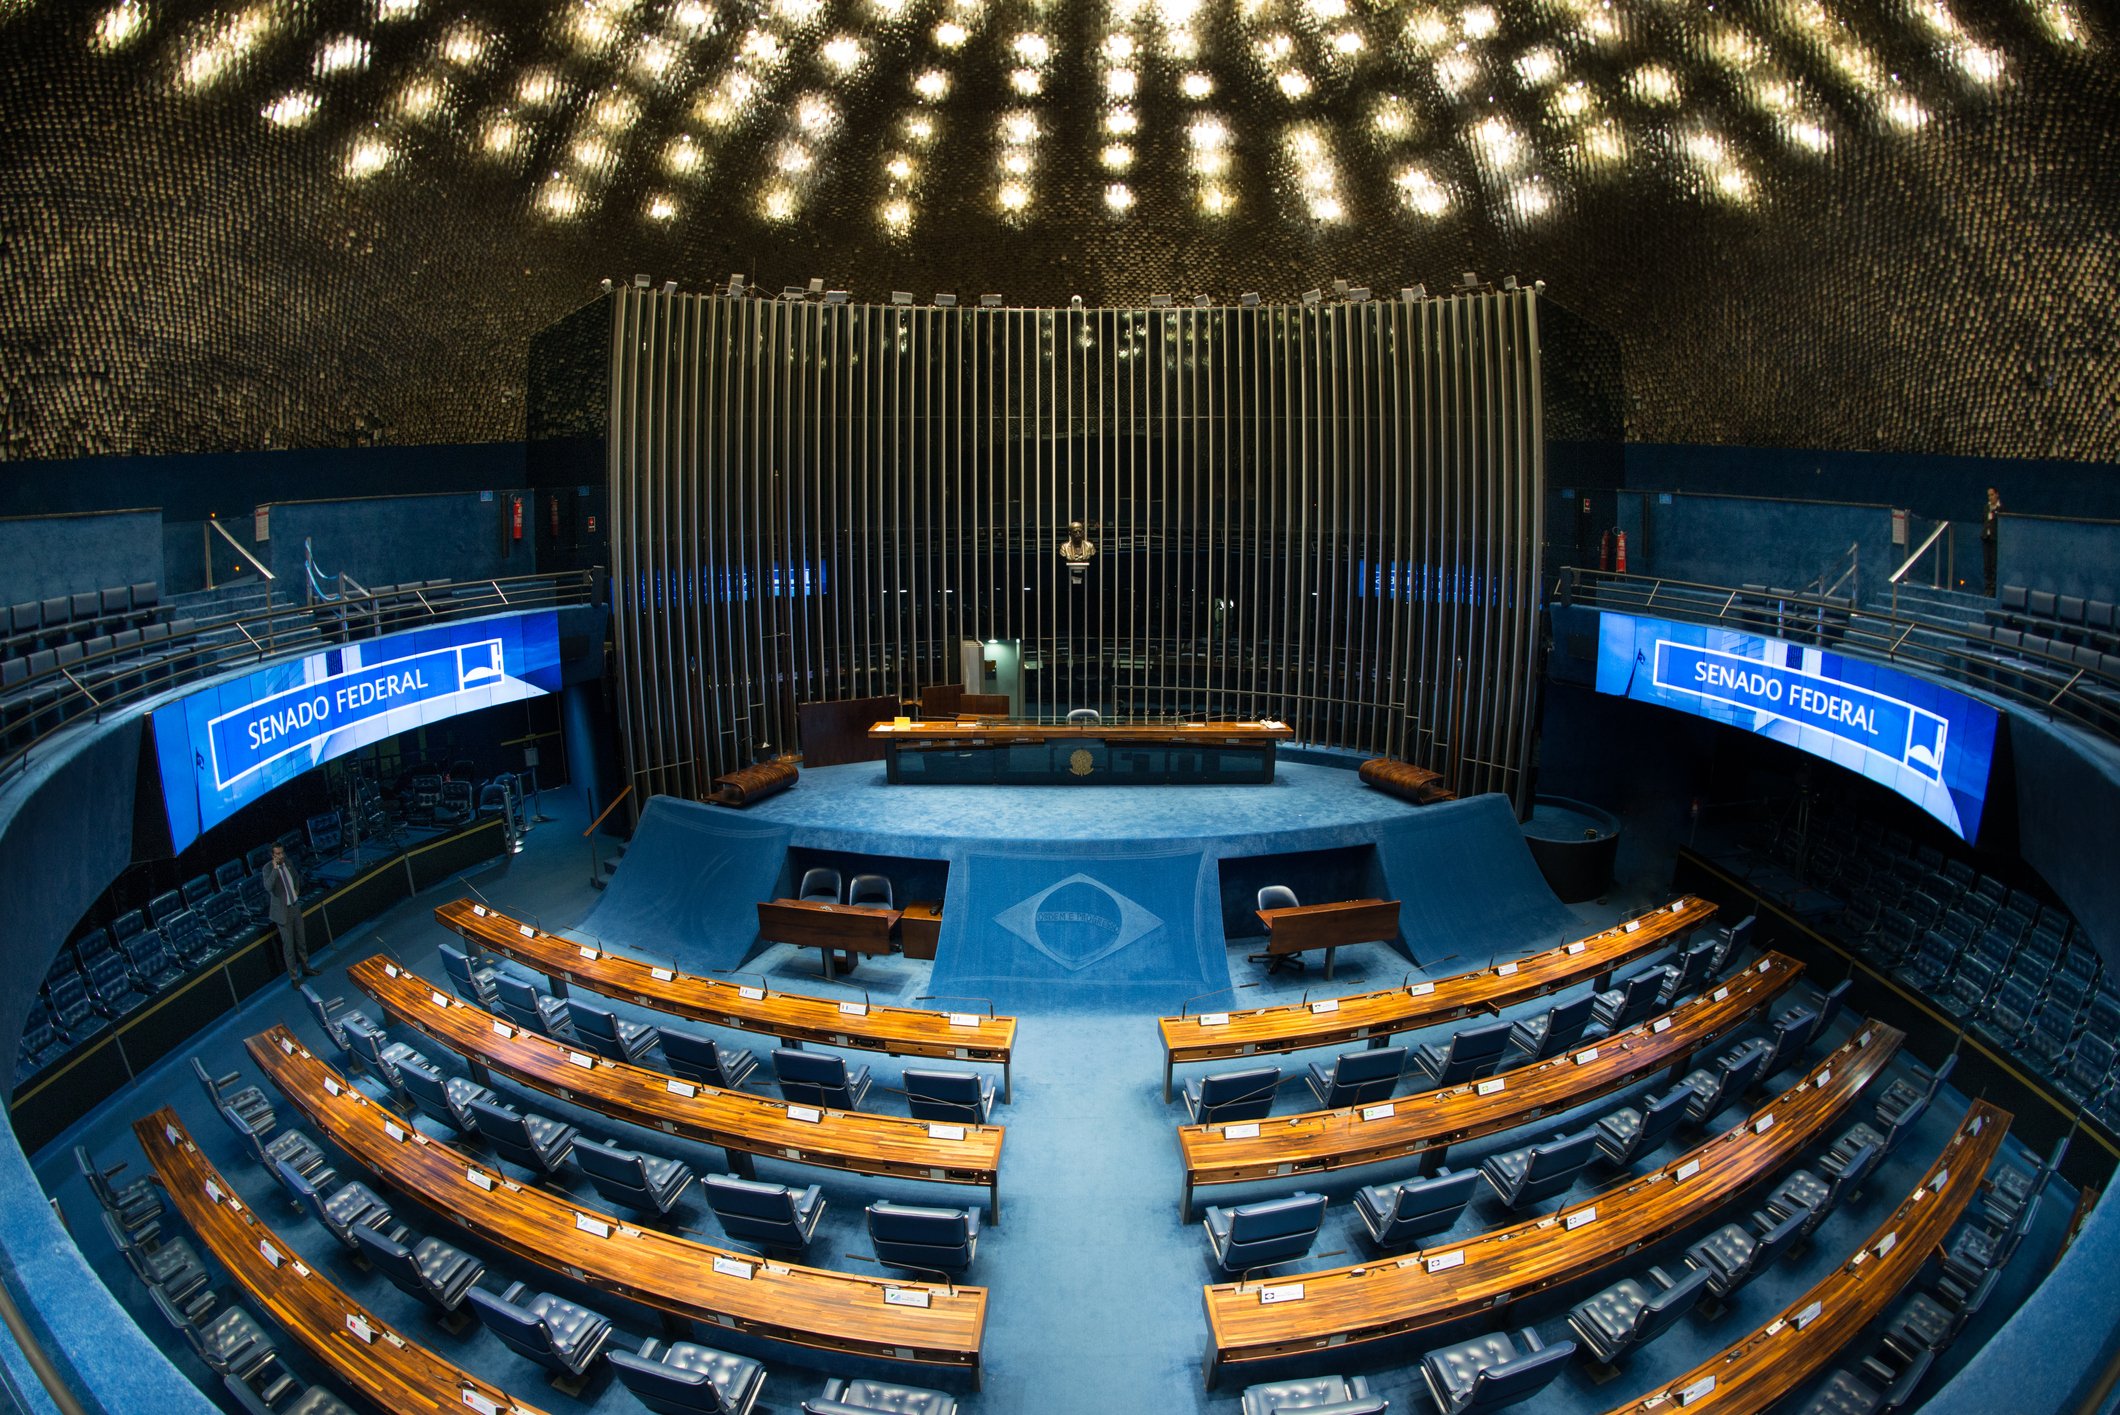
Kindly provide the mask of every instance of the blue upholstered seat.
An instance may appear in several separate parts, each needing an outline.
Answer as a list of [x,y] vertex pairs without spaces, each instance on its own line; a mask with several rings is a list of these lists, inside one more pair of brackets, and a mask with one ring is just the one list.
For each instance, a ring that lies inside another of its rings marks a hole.
[[974,1073],[908,1068],[902,1074],[902,1088],[906,1094],[910,1114],[915,1118],[950,1123],[981,1125],[988,1123],[996,1096],[996,1083],[992,1078]]
[[878,1411],[890,1415],[956,1415],[958,1404],[955,1397],[946,1393],[882,1380],[830,1378],[821,1396],[806,1398],[800,1406],[805,1415],[874,1415]]
[[1238,1274],[1307,1255],[1322,1224],[1328,1200],[1323,1195],[1306,1192],[1229,1208],[1209,1207],[1202,1219],[1214,1258],[1223,1271]]
[[815,867],[807,870],[803,875],[797,895],[798,900],[839,903],[842,897],[842,883],[839,871],[829,867]]
[[1372,1242],[1382,1251],[1389,1252],[1451,1227],[1473,1196],[1481,1176],[1477,1169],[1454,1172],[1445,1167],[1432,1176],[1393,1184],[1366,1186],[1355,1195],[1355,1209]]
[[559,1039],[572,1039],[573,1028],[566,1000],[545,995],[529,980],[503,970],[494,977],[497,1008],[516,1025],[526,1030]]
[[693,1170],[680,1159],[653,1156],[595,1141],[587,1137],[576,1137],[570,1155],[598,1191],[619,1204],[668,1215],[695,1178]]
[[468,1292],[486,1272],[482,1261],[437,1238],[406,1234],[395,1236],[365,1226],[354,1229],[353,1235],[359,1252],[397,1288],[446,1316],[459,1316]]
[[467,1297],[480,1321],[509,1348],[554,1372],[557,1387],[578,1395],[583,1377],[609,1341],[612,1329],[608,1318],[550,1293],[532,1293],[526,1283],[517,1282],[498,1297],[485,1289],[473,1288]]
[[1521,1062],[1528,1062],[1555,1054],[1576,1044],[1591,1019],[1596,997],[1586,993],[1570,1001],[1550,1008],[1536,1016],[1513,1023],[1509,1029],[1508,1044]]
[[497,999],[495,980],[500,974],[500,968],[481,959],[475,960],[453,944],[443,943],[437,948],[444,967],[459,997],[488,1010],[495,1010]]
[[664,1343],[652,1339],[643,1343],[636,1353],[615,1347],[605,1353],[619,1380],[649,1409],[659,1415],[748,1415],[757,1401],[767,1376],[763,1364],[753,1359],[688,1342]]
[[1620,1107],[1601,1118],[1593,1128],[1600,1153],[1609,1164],[1624,1167],[1641,1155],[1653,1151],[1684,1118],[1695,1093],[1691,1088],[1678,1084],[1659,1096],[1639,1103]]
[[832,1053],[776,1047],[772,1055],[777,1080],[784,1099],[791,1103],[851,1110],[859,1108],[871,1084],[870,1070],[865,1064],[850,1070],[844,1058]]
[[326,1193],[284,1161],[275,1166],[280,1184],[350,1253],[361,1252],[354,1232],[360,1228],[375,1228],[395,1238],[404,1233],[403,1225],[397,1224],[387,1203],[369,1187],[357,1181],[338,1186]]
[[1648,968],[1637,972],[1622,980],[1615,986],[1597,995],[1593,1005],[1593,1018],[1609,1032],[1631,1028],[1655,1011],[1658,995],[1667,977],[1660,968]]
[[478,1126],[469,1106],[473,1100],[497,1101],[499,1097],[493,1090],[468,1078],[447,1076],[407,1058],[399,1062],[397,1068],[402,1088],[419,1110],[462,1134],[475,1134]]
[[1687,1248],[1685,1256],[1688,1266],[1708,1272],[1709,1293],[1718,1299],[1726,1297],[1765,1271],[1798,1240],[1805,1215],[1800,1212],[1779,1220],[1760,1215],[1760,1229],[1733,1222],[1715,1230]]
[[659,1043],[658,1029],[652,1025],[628,1021],[619,1017],[610,1009],[583,999],[569,997],[565,1003],[575,1037],[590,1048],[608,1059],[630,1063],[637,1062]]
[[1545,1346],[1530,1327],[1520,1333],[1521,1346],[1501,1331],[1425,1352],[1420,1363],[1424,1381],[1440,1415],[1497,1410],[1520,1403],[1550,1384],[1574,1354],[1575,1343],[1563,1340]]
[[1504,1205],[1514,1210],[1568,1190],[1596,1151],[1597,1130],[1587,1129],[1571,1135],[1561,1135],[1543,1143],[1491,1154],[1483,1162],[1480,1169]]
[[1187,1081],[1182,1091],[1189,1118],[1196,1124],[1216,1124],[1262,1119],[1268,1115],[1274,1103],[1281,1077],[1278,1066],[1264,1066],[1194,1078]]
[[1388,1099],[1396,1088],[1406,1062],[1406,1050],[1402,1045],[1345,1052],[1335,1058],[1329,1067],[1310,1062],[1306,1075],[1307,1084],[1321,1107],[1332,1108],[1375,1103]]
[[904,1205],[880,1200],[869,1205],[866,1211],[868,1230],[877,1258],[883,1264],[916,1270],[961,1271],[974,1260],[980,1229],[978,1210]]
[[1364,1376],[1349,1378],[1337,1375],[1325,1375],[1252,1385],[1243,1392],[1239,1415],[1278,1415],[1282,1412],[1303,1412],[1307,1415],[1381,1415],[1389,1409],[1387,1399],[1372,1392]]
[[741,1178],[730,1174],[707,1175],[702,1184],[710,1207],[731,1239],[771,1249],[799,1252],[809,1243],[826,1206],[819,1185],[798,1191],[781,1184]]
[[472,1099],[467,1108],[476,1121],[478,1132],[501,1156],[526,1169],[547,1173],[555,1172],[565,1163],[580,1132],[573,1125],[535,1112],[521,1112],[496,1100]]
[[1414,1065],[1437,1088],[1457,1085],[1494,1071],[1501,1063],[1516,1025],[1506,1020],[1498,1020],[1464,1028],[1453,1034],[1445,1045],[1421,1044],[1414,1054]]
[[755,1070],[758,1063],[755,1053],[741,1048],[724,1047],[711,1038],[662,1023],[658,1028],[664,1058],[673,1074],[696,1083],[729,1089],[739,1089]]
[[1627,1277],[1571,1308],[1567,1319],[1578,1340],[1596,1359],[1609,1365],[1656,1337],[1690,1311],[1708,1289],[1709,1271],[1689,1268],[1675,1279],[1659,1268],[1651,1268],[1647,1281]]

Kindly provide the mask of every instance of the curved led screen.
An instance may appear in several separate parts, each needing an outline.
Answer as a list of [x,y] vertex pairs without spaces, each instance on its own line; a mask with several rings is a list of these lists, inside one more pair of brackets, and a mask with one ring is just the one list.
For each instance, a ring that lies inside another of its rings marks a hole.
[[1597,691],[1685,711],[1786,743],[1867,777],[1908,799],[1970,842],[1977,838],[1990,776],[1998,723],[1998,710],[1940,684],[1886,666],[1760,633],[1602,611],[1597,666]]
[[154,710],[152,724],[173,848],[177,852],[240,808],[324,761],[403,731],[479,708],[554,692],[561,684],[556,613],[544,611],[512,617],[447,624],[334,648],[231,679]]

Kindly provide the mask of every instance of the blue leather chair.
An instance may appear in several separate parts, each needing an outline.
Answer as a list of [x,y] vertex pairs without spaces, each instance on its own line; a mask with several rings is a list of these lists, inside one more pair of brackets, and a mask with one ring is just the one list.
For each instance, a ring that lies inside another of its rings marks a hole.
[[798,1191],[781,1184],[745,1179],[731,1174],[708,1175],[702,1183],[709,1205],[729,1238],[774,1250],[800,1252],[810,1241],[826,1207],[819,1185]]
[[[1284,885],[1271,885],[1260,888],[1255,896],[1257,909],[1264,910],[1300,907],[1300,901],[1292,889]],[[1247,955],[1246,961],[1255,962],[1263,961],[1269,974],[1283,969],[1300,972],[1306,968],[1306,962],[1298,952],[1276,954],[1269,951]]]
[[1810,1007],[1798,1006],[1776,1017],[1769,1026],[1767,1038],[1768,1052],[1757,1073],[1757,1081],[1763,1084],[1803,1057],[1816,1026],[1817,1015]]
[[1446,1166],[1432,1176],[1396,1184],[1365,1186],[1355,1195],[1355,1209],[1372,1242],[1380,1251],[1389,1252],[1411,1245],[1415,1240],[1451,1227],[1471,1199],[1480,1178],[1480,1170],[1450,1171]]
[[396,1222],[387,1203],[365,1184],[355,1181],[339,1186],[328,1197],[306,1178],[283,1161],[276,1166],[277,1176],[283,1187],[350,1253],[359,1254],[361,1250],[354,1234],[358,1228],[375,1228],[395,1238],[406,1234],[405,1226]]
[[503,970],[494,980],[499,1011],[520,1028],[561,1040],[572,1039],[572,1023],[566,1000],[545,995],[529,980]]
[[1716,1299],[1724,1299],[1771,1267],[1798,1240],[1805,1215],[1800,1212],[1779,1220],[1763,1215],[1756,1216],[1757,1229],[1738,1223],[1727,1224],[1707,1235],[1687,1249],[1684,1257],[1689,1267],[1707,1271],[1709,1294]]
[[1398,1083],[1406,1062],[1406,1049],[1401,1046],[1361,1049],[1340,1054],[1328,1068],[1313,1062],[1307,1067],[1306,1082],[1322,1108],[1334,1108],[1380,1102],[1390,1098]]
[[325,1035],[343,1055],[355,1056],[349,1027],[356,1022],[362,1028],[375,1029],[375,1024],[362,1012],[348,1009],[343,998],[324,999],[309,983],[302,983],[300,993]]
[[1699,990],[1711,976],[1722,949],[1717,941],[1709,940],[1684,950],[1675,961],[1662,965],[1664,980],[1658,991],[1657,1003],[1661,1007],[1668,1008]]
[[483,1262],[437,1238],[405,1234],[393,1237],[366,1226],[353,1230],[359,1253],[394,1286],[439,1313],[446,1328],[460,1332],[470,1319],[463,1309],[467,1294],[486,1272]]
[[711,1038],[664,1024],[658,1027],[664,1057],[674,1075],[697,1083],[727,1089],[739,1089],[755,1070],[758,1063],[755,1053],[745,1049],[724,1047]]
[[1500,1065],[1516,1024],[1505,1019],[1460,1029],[1441,1048],[1431,1043],[1420,1044],[1414,1055],[1414,1065],[1436,1088],[1457,1085],[1492,1072]]
[[1506,1208],[1516,1209],[1536,1203],[1570,1188],[1595,1152],[1596,1130],[1589,1128],[1571,1135],[1560,1135],[1547,1142],[1488,1155],[1480,1169]]
[[1879,1125],[1888,1128],[1898,1125],[1910,1113],[1918,1116],[1953,1072],[1958,1059],[1958,1052],[1954,1050],[1923,1082],[1903,1077],[1895,1078],[1879,1097],[1873,1111]]
[[480,1288],[472,1288],[467,1297],[480,1322],[510,1348],[554,1373],[552,1385],[568,1394],[579,1395],[589,1370],[608,1342],[613,1328],[608,1318],[550,1293],[532,1293],[527,1283],[516,1282],[499,1296]]
[[1520,1403],[1546,1387],[1558,1375],[1575,1353],[1575,1343],[1565,1340],[1543,1345],[1534,1330],[1527,1328],[1520,1333],[1521,1347],[1505,1333],[1497,1332],[1425,1353],[1420,1361],[1423,1378],[1438,1411],[1445,1415],[1498,1410]]
[[1615,986],[1597,995],[1593,1004],[1593,1019],[1610,1032],[1625,1030],[1647,1018],[1656,1006],[1658,994],[1666,978],[1659,968],[1649,968],[1637,972],[1622,980]]
[[598,1142],[584,1136],[575,1139],[570,1155],[595,1188],[615,1203],[668,1216],[696,1176],[689,1166],[679,1159],[653,1156]]
[[444,1077],[440,1072],[405,1059],[397,1067],[402,1087],[417,1109],[465,1136],[476,1134],[477,1126],[469,1107],[473,1100],[499,1101],[499,1096],[493,1090],[465,1077]]
[[1186,1082],[1182,1096],[1192,1123],[1208,1125],[1262,1119],[1270,1113],[1282,1077],[1278,1066],[1265,1066],[1194,1078]]
[[1846,996],[1852,986],[1852,979],[1845,979],[1823,994],[1815,1009],[1817,1014],[1812,1033],[1806,1044],[1824,1034],[1832,1026],[1845,1004]]
[[886,1200],[870,1204],[865,1213],[871,1240],[878,1260],[883,1264],[915,1270],[960,1271],[969,1266],[975,1255],[980,1229],[978,1210],[901,1205]]
[[241,1074],[232,1072],[217,1078],[208,1072],[195,1054],[189,1060],[192,1071],[211,1105],[218,1107],[224,1105],[243,1117],[255,1133],[261,1136],[270,1134],[277,1124],[274,1107],[258,1085],[236,1086]]
[[646,1408],[658,1415],[750,1415],[765,1382],[765,1367],[756,1360],[688,1342],[665,1343],[650,1338],[635,1353],[617,1347],[605,1353],[618,1378]]
[[533,1112],[521,1112],[501,1102],[475,1099],[467,1105],[481,1136],[503,1157],[525,1169],[547,1174],[556,1172],[567,1159],[580,1133],[573,1125]]
[[102,1207],[124,1230],[137,1236],[157,1227],[166,1207],[162,1191],[153,1180],[144,1177],[133,1179],[120,1186],[112,1182],[126,1167],[123,1162],[106,1170],[99,1166],[85,1146],[77,1144],[72,1148],[77,1169]]
[[489,1011],[495,1009],[497,998],[495,981],[501,971],[497,965],[487,965],[474,960],[461,949],[445,942],[437,951],[459,997]]
[[1696,1093],[1689,1087],[1676,1085],[1662,1095],[1634,1104],[1620,1107],[1600,1119],[1592,1129],[1598,1150],[1606,1161],[1616,1167],[1628,1166],[1641,1155],[1652,1151],[1683,1121]]
[[823,1395],[805,1399],[800,1406],[805,1415],[873,1415],[877,1412],[887,1412],[891,1415],[957,1415],[958,1405],[955,1397],[943,1392],[869,1379],[835,1378],[828,1379]]
[[829,867],[815,867],[806,871],[802,878],[797,896],[799,900],[813,901],[838,904],[842,898],[842,883],[839,871]]
[[784,1099],[790,1103],[850,1110],[858,1109],[871,1084],[870,1070],[865,1064],[850,1072],[844,1058],[832,1053],[776,1048],[772,1055],[777,1080]]
[[1311,1415],[1381,1415],[1388,1410],[1388,1399],[1371,1391],[1365,1378],[1326,1375],[1254,1385],[1246,1389],[1241,1399],[1240,1415],[1277,1415],[1281,1412],[1307,1412]]
[[915,1118],[941,1122],[980,1125],[988,1123],[996,1097],[996,1082],[991,1078],[974,1073],[908,1068],[902,1074],[902,1088],[907,1096],[909,1112]]
[[659,1034],[656,1026],[628,1021],[619,1017],[610,1009],[583,999],[569,997],[565,1004],[575,1037],[600,1055],[610,1060],[635,1063],[658,1044]]
[[1599,1363],[1609,1366],[1662,1333],[1692,1309],[1707,1291],[1710,1273],[1702,1269],[1687,1269],[1676,1280],[1660,1268],[1651,1268],[1648,1282],[1628,1277],[1571,1308],[1568,1321],[1578,1340]]
[[1737,1100],[1759,1075],[1771,1049],[1769,1043],[1755,1039],[1741,1043],[1725,1052],[1709,1066],[1694,1069],[1681,1079],[1680,1085],[1692,1091],[1693,1095],[1687,1106],[1687,1116],[1695,1125],[1706,1125],[1727,1105]]
[[365,1018],[350,1016],[343,1021],[345,1032],[351,1044],[351,1054],[394,1092],[403,1092],[403,1084],[398,1063],[409,1060],[432,1071],[434,1066],[427,1058],[408,1043],[391,1041],[381,1027],[367,1023]]
[[[269,1141],[256,1134],[242,1118],[227,1107],[221,1107],[218,1112],[231,1131],[264,1169],[277,1178],[277,1166],[283,1163],[318,1187],[329,1187],[336,1182],[336,1172],[326,1162],[322,1151],[310,1138],[298,1130],[282,1129]],[[299,1205],[299,1196],[290,1191],[290,1197]]]
[[894,893],[889,879],[883,875],[870,873],[854,876],[847,884],[846,903],[850,906],[877,908],[888,910],[894,907]]
[[1882,1395],[1844,1369],[1836,1368],[1795,1415],[1873,1415],[1882,1408]]
[[1574,1045],[1581,1037],[1590,1020],[1595,1000],[1594,994],[1585,993],[1577,998],[1550,1008],[1537,1016],[1512,1023],[1507,1042],[1523,1064],[1553,1055]]
[[1327,1206],[1325,1195],[1304,1192],[1230,1208],[1208,1207],[1203,1220],[1213,1255],[1223,1271],[1238,1274],[1299,1258],[1308,1253],[1320,1229]]

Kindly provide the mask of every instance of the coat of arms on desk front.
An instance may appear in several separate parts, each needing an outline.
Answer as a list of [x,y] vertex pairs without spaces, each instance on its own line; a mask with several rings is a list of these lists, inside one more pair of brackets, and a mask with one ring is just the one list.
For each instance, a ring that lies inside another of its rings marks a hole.
[[1069,770],[1072,775],[1082,777],[1090,775],[1094,770],[1094,757],[1088,749],[1078,748],[1069,756]]

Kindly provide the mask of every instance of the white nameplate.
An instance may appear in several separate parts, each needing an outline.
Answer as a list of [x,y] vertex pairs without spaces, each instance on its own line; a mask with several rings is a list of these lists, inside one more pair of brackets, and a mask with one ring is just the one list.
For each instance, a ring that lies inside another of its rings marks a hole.
[[375,1333],[370,1324],[359,1315],[349,1313],[346,1318],[346,1327],[354,1337],[365,1344],[374,1342]]
[[1362,1119],[1366,1121],[1379,1120],[1392,1117],[1395,1112],[1394,1104],[1388,1102],[1364,1107],[1360,1111]]
[[1770,972],[1773,966],[1773,959],[1763,959],[1757,965],[1757,971],[1762,974]]
[[808,1123],[816,1123],[822,1120],[822,1111],[816,1108],[790,1105],[787,1109],[787,1115],[792,1120]]
[[756,1001],[763,1000],[767,995],[763,988],[747,986],[739,986],[739,996],[746,1000]]
[[438,991],[431,991],[430,996],[435,1006],[445,1008],[450,1005],[450,997]]
[[1331,1014],[1338,1011],[1340,1004],[1338,999],[1328,999],[1310,1003],[1310,1011],[1315,1015]]
[[1832,1070],[1828,1067],[1819,1073],[1814,1084],[1814,1088],[1822,1088],[1829,1084],[1832,1078]]
[[494,1186],[494,1181],[493,1177],[475,1168],[467,1168],[466,1174],[468,1182],[485,1191],[491,1192]]
[[1586,1064],[1597,1059],[1601,1053],[1598,1048],[1592,1047],[1574,1055],[1573,1060],[1578,1065]]
[[1651,1027],[1652,1033],[1661,1033],[1669,1029],[1672,1024],[1671,1019],[1667,1016],[1659,1018],[1652,1022]]
[[841,1014],[856,1016],[865,1016],[869,1010],[866,1002],[840,1002],[837,1009]]
[[335,1078],[325,1077],[323,1084],[327,1093],[335,1097],[342,1093],[342,1088]]
[[1496,976],[1503,977],[1515,974],[1518,970],[1518,964],[1514,962],[1509,962],[1497,966],[1494,971]]
[[534,938],[536,935],[536,930],[534,926],[530,924],[520,924],[518,927],[518,933],[525,938]]
[[499,1403],[469,1388],[461,1390],[462,1402],[478,1415],[502,1415]]
[[1465,1254],[1463,1250],[1455,1250],[1451,1252],[1433,1256],[1426,1259],[1424,1265],[1427,1272],[1431,1274],[1442,1272],[1462,1265],[1465,1261]]
[[1674,1172],[1675,1179],[1681,1181],[1691,1178],[1700,1171],[1701,1165],[1699,1160],[1688,1160],[1680,1165]]
[[578,950],[580,957],[587,961],[595,961],[600,955],[599,950],[589,946],[580,946]]
[[887,1304],[907,1307],[928,1308],[931,1304],[931,1293],[923,1288],[909,1288],[886,1286],[884,1293],[884,1299]]
[[1278,1303],[1301,1300],[1305,1294],[1305,1285],[1300,1282],[1271,1285],[1263,1285],[1259,1290],[1259,1298],[1262,1305],[1270,1305]]
[[472,904],[472,910],[475,916],[483,918],[487,916],[488,912],[484,905]]
[[1630,934],[1639,930],[1641,926],[1639,920],[1628,920],[1624,926],[1624,931]]
[[285,1054],[291,1056],[295,1054],[296,1047],[294,1043],[291,1039],[283,1038],[278,1043]]
[[570,1064],[587,1069],[594,1069],[597,1060],[593,1055],[571,1050],[567,1053]]
[[1502,1092],[1506,1086],[1505,1079],[1497,1078],[1479,1082],[1475,1088],[1478,1095],[1484,1096]]
[[1772,1127],[1776,1120],[1772,1113],[1759,1116],[1753,1123],[1754,1134],[1763,1134]]
[[1976,1136],[1980,1134],[1985,1124],[1985,1116],[1980,1116],[1973,1119],[1968,1128],[1969,1135]]
[[258,1249],[262,1257],[274,1268],[278,1268],[283,1261],[283,1255],[269,1242],[261,1240],[258,1245]]
[[183,1143],[176,1125],[166,1123],[164,1129],[166,1141],[173,1146]]
[[1222,1132],[1223,1138],[1231,1140],[1255,1138],[1260,1134],[1260,1125],[1255,1122],[1225,1125]]
[[603,1220],[580,1213],[575,1214],[575,1226],[579,1230],[597,1237],[609,1237],[611,1233],[611,1225]]
[[948,1024],[955,1028],[978,1028],[981,1024],[981,1019],[977,1014],[957,1013],[950,1013],[948,1017]]
[[674,1078],[666,1081],[666,1091],[670,1094],[687,1098],[697,1097],[697,1086],[689,1081]]
[[928,1133],[931,1139],[949,1141],[963,1141],[966,1137],[966,1127],[959,1125],[932,1123],[928,1125]]
[[1597,1214],[1596,1208],[1593,1206],[1570,1213],[1563,1221],[1564,1231],[1574,1231],[1596,1220]]
[[1949,1172],[1947,1168],[1938,1171],[1930,1183],[1931,1190],[1939,1195],[1944,1191],[1949,1179]]
[[515,1034],[514,1028],[507,1023],[496,1020],[492,1024],[492,1032],[504,1039],[511,1039]]
[[655,981],[668,982],[674,981],[676,975],[673,969],[659,967],[651,967],[651,976]]
[[395,964],[386,962],[384,965],[384,970],[387,976],[394,979],[400,976],[400,971]]
[[1860,1037],[1859,1042],[1860,1046],[1867,1047],[1871,1042],[1873,1033],[1869,1031],[1865,1031]]
[[1813,1301],[1794,1315],[1793,1321],[1799,1332],[1805,1328],[1822,1314],[1822,1302]]
[[712,1261],[713,1271],[719,1274],[744,1280],[750,1280],[754,1274],[753,1266],[734,1258],[718,1255]]
[[386,1121],[384,1125],[384,1131],[392,1141],[403,1142],[406,1137],[405,1131],[394,1122]]
[[1703,1398],[1714,1391],[1717,1385],[1716,1376],[1710,1375],[1701,1378],[1690,1385],[1677,1392],[1677,1399],[1682,1406]]
[[1230,1019],[1228,1013],[1208,1013],[1199,1015],[1198,1024],[1203,1027],[1211,1027],[1227,1025]]
[[1897,1244],[1898,1239],[1896,1231],[1886,1235],[1875,1244],[1875,1253],[1881,1258],[1888,1255]]
[[1587,950],[1587,943],[1583,941],[1576,941],[1567,945],[1566,949],[1566,953],[1570,955],[1577,955]]
[[209,1180],[203,1185],[210,1202],[218,1204],[222,1201],[224,1194],[217,1182]]
[[1711,995],[1711,1000],[1718,1002],[1726,999],[1730,993],[1728,987],[1718,987]]

